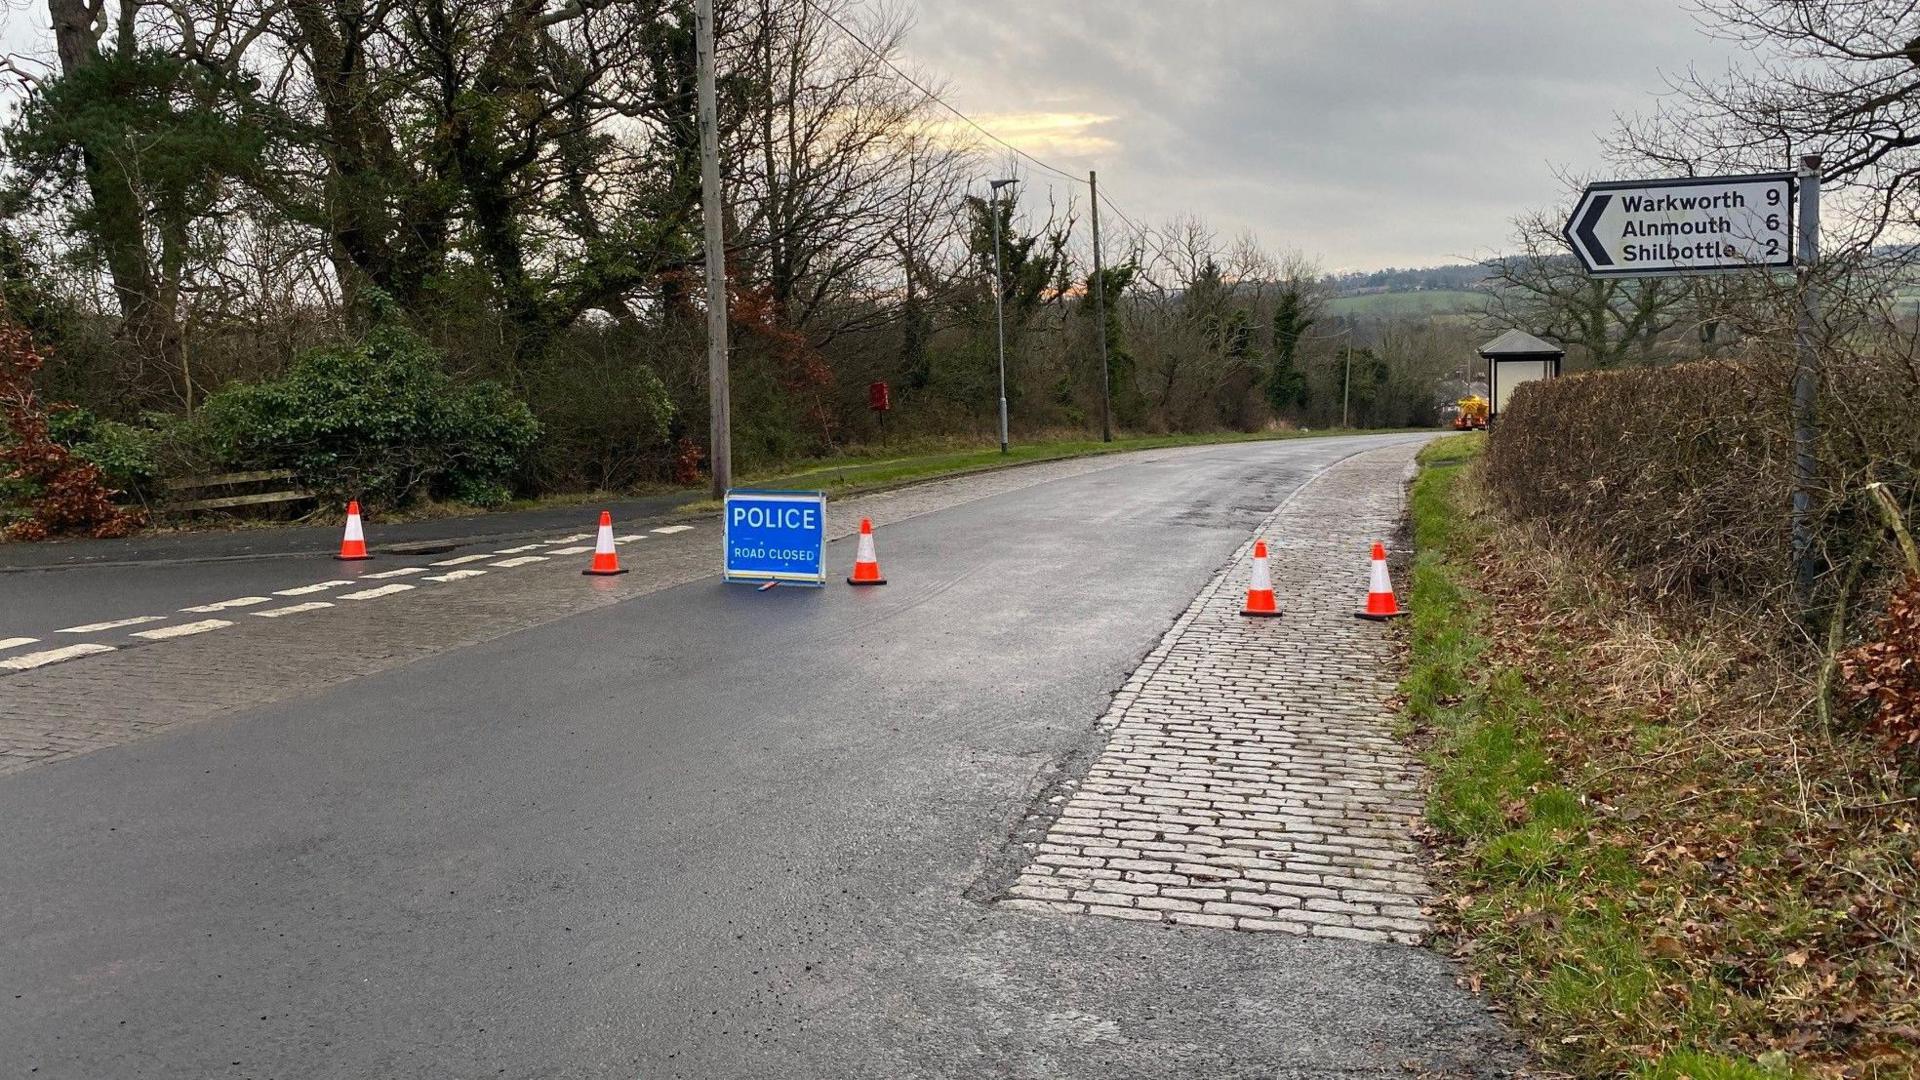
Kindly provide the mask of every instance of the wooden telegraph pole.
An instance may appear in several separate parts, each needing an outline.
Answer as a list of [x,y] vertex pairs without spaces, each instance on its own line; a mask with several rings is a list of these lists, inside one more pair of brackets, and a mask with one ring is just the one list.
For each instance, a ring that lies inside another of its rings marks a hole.
[[1110,375],[1107,334],[1104,310],[1104,280],[1099,219],[1099,197],[1096,172],[1090,170],[1089,175],[1094,272],[1093,287],[1094,318],[1096,322],[1102,373],[1102,442],[1112,442]]
[[724,237],[724,200],[721,184],[715,79],[715,40],[713,0],[696,0],[695,8],[698,69],[697,86],[702,166],[702,200],[706,250],[706,275],[709,337],[710,459],[713,498],[724,498],[731,482],[730,423],[730,397],[728,363],[728,321]]

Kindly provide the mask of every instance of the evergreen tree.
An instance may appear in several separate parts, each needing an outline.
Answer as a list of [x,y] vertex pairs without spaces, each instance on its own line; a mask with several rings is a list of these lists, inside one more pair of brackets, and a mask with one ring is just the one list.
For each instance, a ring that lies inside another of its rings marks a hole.
[[1279,296],[1273,318],[1273,353],[1265,384],[1266,398],[1276,413],[1304,409],[1308,399],[1306,375],[1299,369],[1298,363],[1301,341],[1315,320],[1305,313],[1301,291],[1291,283]]

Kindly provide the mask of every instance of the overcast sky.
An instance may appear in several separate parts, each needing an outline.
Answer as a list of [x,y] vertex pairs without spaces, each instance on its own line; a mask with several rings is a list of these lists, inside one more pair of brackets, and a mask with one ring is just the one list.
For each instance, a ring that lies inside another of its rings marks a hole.
[[[1502,250],[1514,214],[1562,199],[1556,166],[1583,173],[1602,168],[1596,136],[1611,127],[1615,113],[1647,110],[1672,73],[1725,67],[1729,47],[1704,35],[1680,0],[897,0],[916,21],[906,41],[906,61],[946,86],[945,99],[1018,145],[1076,175],[1098,168],[1107,195],[1136,220],[1156,225],[1183,211],[1203,216],[1226,238],[1250,229],[1271,248],[1299,250],[1330,270],[1428,265]],[[42,0],[0,0],[0,47],[48,51]],[[1063,182],[1030,168],[1034,199],[1049,181],[1064,202]]]
[[1615,114],[1647,110],[1675,72],[1725,69],[1729,48],[1703,34],[1680,0],[1055,0],[912,0],[916,22],[905,44],[910,61],[947,81],[947,100],[1023,148],[1075,174],[1097,167],[1103,190],[1135,220],[1159,222],[1179,212],[1197,212],[1227,237],[1249,228],[1271,247],[1298,249],[1331,270],[1428,265],[1503,248],[1510,218],[1523,209],[1557,204],[1563,193],[1556,166],[1585,173],[1602,167],[1596,136],[1610,128]]

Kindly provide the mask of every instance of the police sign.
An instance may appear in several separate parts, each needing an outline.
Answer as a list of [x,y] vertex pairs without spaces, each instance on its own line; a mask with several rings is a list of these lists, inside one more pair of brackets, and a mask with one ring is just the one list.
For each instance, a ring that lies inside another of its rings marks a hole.
[[728,491],[724,503],[724,576],[727,581],[824,585],[826,580],[824,561],[826,493],[737,489]]
[[1589,185],[1565,226],[1564,234],[1589,276],[1655,276],[1788,267],[1794,264],[1792,221],[1794,177],[1790,172],[1719,177],[1691,177],[1646,181],[1603,182]]

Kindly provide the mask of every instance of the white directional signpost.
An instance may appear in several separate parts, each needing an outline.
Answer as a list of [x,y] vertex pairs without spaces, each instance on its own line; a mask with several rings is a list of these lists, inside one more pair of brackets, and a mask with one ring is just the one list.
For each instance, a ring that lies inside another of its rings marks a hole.
[[1819,375],[1816,338],[1821,300],[1812,275],[1818,256],[1821,156],[1806,155],[1797,172],[1596,183],[1588,186],[1565,226],[1564,236],[1589,275],[1604,277],[1648,277],[1794,268],[1799,276],[1801,310],[1796,337],[1797,359],[1792,390],[1795,456],[1792,501],[1792,537],[1797,581],[1803,598],[1810,597],[1819,568],[1811,533],[1812,495],[1816,480],[1816,410]]
[[1566,225],[1564,234],[1588,273],[1595,276],[1656,276],[1791,267],[1796,259],[1792,220],[1795,175],[1785,172],[1744,176],[1608,182],[1589,185]]

